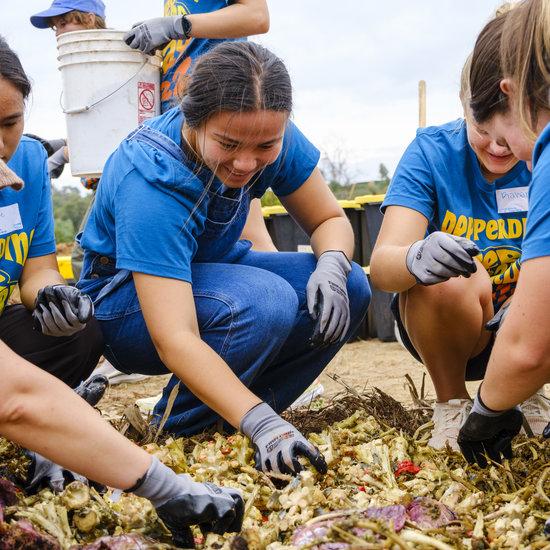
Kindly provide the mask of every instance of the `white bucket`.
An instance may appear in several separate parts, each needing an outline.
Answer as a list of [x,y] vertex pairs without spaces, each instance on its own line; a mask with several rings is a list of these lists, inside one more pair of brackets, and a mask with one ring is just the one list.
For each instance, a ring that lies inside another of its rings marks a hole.
[[146,119],[160,114],[160,58],[147,56],[128,47],[123,41],[124,32],[113,30],[89,30],[64,33],[58,37],[58,57],[62,80],[61,105],[66,116],[67,134],[69,147],[71,172],[74,177],[97,177],[101,175],[105,161],[127,135]]

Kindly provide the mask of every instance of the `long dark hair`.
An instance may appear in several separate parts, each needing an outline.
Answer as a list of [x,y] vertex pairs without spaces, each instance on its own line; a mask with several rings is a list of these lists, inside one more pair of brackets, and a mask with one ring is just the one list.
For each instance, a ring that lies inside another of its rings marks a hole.
[[21,64],[18,56],[9,46],[3,37],[0,36],[0,79],[5,79],[15,86],[21,93],[24,99],[26,100],[31,92],[31,84]]
[[254,42],[225,42],[215,47],[209,52],[201,56],[194,67],[187,83],[187,88],[180,105],[187,125],[190,129],[197,129],[213,115],[222,112],[248,112],[258,110],[268,110],[292,113],[292,89],[290,77],[283,61],[267,49]]
[[501,91],[500,83],[503,78],[503,74],[501,62],[501,41],[503,29],[508,13],[504,13],[494,18],[483,28],[476,41],[471,61],[469,82],[470,88],[470,105],[474,119],[479,123],[484,123],[497,114],[504,113],[509,109],[508,96]]

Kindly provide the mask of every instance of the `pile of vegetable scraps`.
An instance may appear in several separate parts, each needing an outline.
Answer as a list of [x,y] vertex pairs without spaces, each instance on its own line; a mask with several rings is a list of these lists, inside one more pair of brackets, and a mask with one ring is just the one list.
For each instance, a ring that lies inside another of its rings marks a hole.
[[[208,481],[241,489],[247,504],[242,533],[221,536],[194,531],[197,548],[343,550],[380,548],[411,549],[550,548],[544,525],[550,514],[550,446],[542,439],[518,439],[514,444],[515,458],[501,464],[493,464],[484,470],[467,464],[460,454],[448,449],[437,451],[427,446],[430,425],[421,426],[412,435],[385,425],[363,411],[358,412],[308,437],[324,454],[329,465],[328,474],[321,475],[307,467],[298,477],[269,477],[253,468],[253,453],[246,438],[238,434],[227,437],[216,435],[208,439],[168,439],[163,445],[149,444],[144,447],[178,473],[189,473],[199,481]],[[152,549],[171,548],[170,536],[147,501],[131,495],[101,494],[75,481],[59,496],[45,490],[35,496],[24,496],[5,478],[0,484],[0,550],[32,548],[57,549],[77,548],[94,549]],[[4,477],[17,477],[18,464],[13,446],[5,442],[0,445],[0,456]]]

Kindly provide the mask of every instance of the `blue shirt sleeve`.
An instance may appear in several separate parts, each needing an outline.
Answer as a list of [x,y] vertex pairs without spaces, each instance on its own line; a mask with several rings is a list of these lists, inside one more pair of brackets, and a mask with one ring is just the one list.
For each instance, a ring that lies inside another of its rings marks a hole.
[[259,185],[254,186],[254,196],[257,198],[261,197],[267,188],[271,188],[277,196],[286,196],[297,190],[309,177],[319,162],[320,152],[302,133],[293,123],[289,120],[284,136],[282,150],[275,162],[267,167],[259,178]]
[[533,169],[532,180],[529,191],[529,209],[527,219],[526,231],[522,246],[522,262],[539,257],[550,256],[550,195],[547,193],[550,185],[550,138],[536,162]]
[[43,153],[42,158],[36,163],[42,168],[36,171],[36,176],[41,181],[39,198],[40,204],[33,235],[28,256],[30,258],[44,256],[56,252],[54,229],[53,207],[51,193],[51,186],[47,166],[46,154],[42,147],[39,148]]
[[415,210],[424,215],[430,221],[434,214],[434,207],[436,202],[435,187],[432,169],[421,146],[418,136],[409,146],[401,159],[392,179],[381,208],[383,212],[389,206],[401,206]]
[[156,156],[147,163],[146,157],[136,162],[137,168],[128,171],[119,182],[114,199],[114,213],[116,240],[116,263],[118,268],[163,277],[192,282],[191,271],[191,263],[197,249],[196,239],[204,225],[206,199],[203,195],[204,187],[197,177],[187,170],[179,163],[175,163],[150,147],[131,143],[131,148],[135,156]]

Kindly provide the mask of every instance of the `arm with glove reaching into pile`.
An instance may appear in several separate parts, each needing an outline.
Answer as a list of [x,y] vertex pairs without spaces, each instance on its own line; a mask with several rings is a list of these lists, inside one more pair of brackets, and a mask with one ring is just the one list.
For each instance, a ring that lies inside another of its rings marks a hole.
[[409,208],[397,206],[389,206],[385,213],[384,223],[378,237],[371,261],[371,274],[374,284],[382,290],[390,292],[402,292],[411,288],[416,284],[427,285],[437,284],[459,276],[469,277],[478,269],[474,259],[479,253],[479,249],[471,240],[439,231],[434,232],[426,236],[427,220],[421,213]]
[[546,383],[550,382],[550,339],[548,331],[550,324],[550,288],[547,281],[550,276],[550,257],[546,256],[531,259],[522,263],[522,272],[508,310],[505,321],[499,331],[491,355],[484,380],[479,392],[478,400],[490,414],[486,413],[479,429],[479,419],[471,414],[460,432],[458,441],[466,457],[472,461],[481,462],[477,458],[478,454],[472,455],[470,448],[502,449],[520,430],[522,424],[513,419],[517,416],[516,407],[531,396]]
[[240,530],[245,506],[238,490],[223,488],[211,484],[194,482],[188,475],[178,475],[119,433],[62,382],[21,358],[0,341],[0,372],[3,382],[0,388],[0,434],[5,437],[29,449],[31,461],[27,488],[32,490],[47,484],[55,490],[61,489],[69,470],[102,484],[134,493],[150,500],[173,535],[176,543],[189,543],[188,525],[200,525],[203,530],[219,533]]
[[318,450],[305,439],[300,432],[282,418],[244,385],[220,356],[201,339],[196,316],[194,299],[191,284],[183,281],[137,273],[132,273],[147,328],[161,359],[168,369],[176,375],[194,395],[234,427],[242,430],[256,448],[256,467],[266,472],[271,471],[295,474],[302,468],[297,459],[301,456],[307,457],[318,470],[325,471],[326,465]]
[[203,38],[220,39],[237,38],[266,33],[269,29],[269,14],[266,0],[237,0],[228,6],[213,12],[160,17],[151,19],[134,24],[131,30],[124,37],[125,42],[131,47],[148,54],[153,54],[155,50],[163,47],[172,40],[185,40],[191,38]]
[[59,271],[56,258],[54,254],[27,259],[24,266],[19,284],[22,302],[28,310],[33,312],[36,329],[49,336],[69,336],[84,329],[87,322],[93,317],[93,305],[89,297],[83,294],[77,289],[66,284]]

